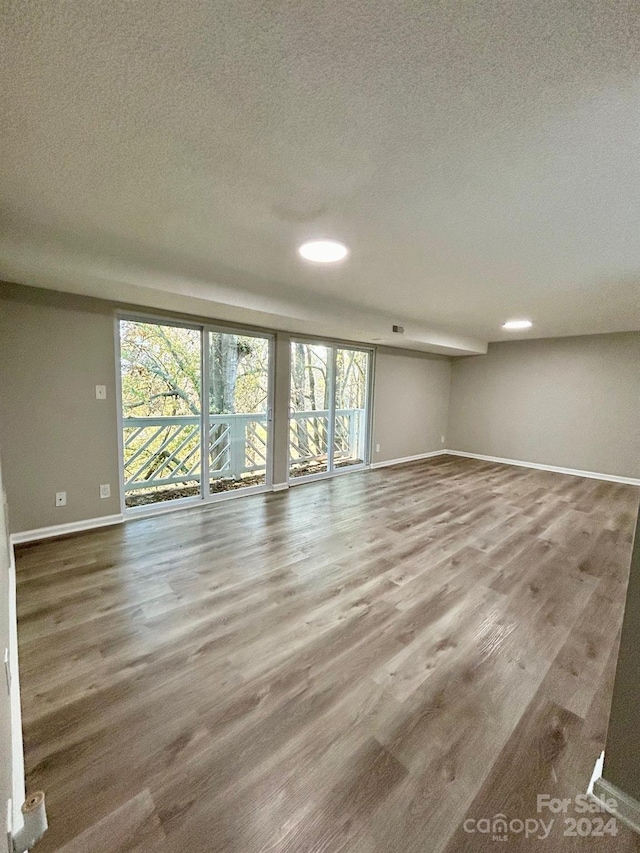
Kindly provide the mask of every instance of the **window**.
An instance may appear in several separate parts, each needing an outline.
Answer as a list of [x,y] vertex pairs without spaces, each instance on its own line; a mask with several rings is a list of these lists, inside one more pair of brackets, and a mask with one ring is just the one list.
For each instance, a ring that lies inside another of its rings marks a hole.
[[271,365],[272,340],[269,336],[141,319],[120,319],[120,372],[121,376],[123,472],[125,506],[130,508],[185,498],[205,498],[230,491],[265,486],[270,475]]
[[294,340],[291,345],[289,457],[289,474],[291,478],[311,477],[348,467],[363,467],[369,460],[369,409],[371,362],[371,351],[362,349],[330,346]]

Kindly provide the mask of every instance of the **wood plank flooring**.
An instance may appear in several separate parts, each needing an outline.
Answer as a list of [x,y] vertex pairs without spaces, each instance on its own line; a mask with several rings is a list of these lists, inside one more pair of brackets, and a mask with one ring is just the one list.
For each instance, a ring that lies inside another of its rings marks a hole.
[[[604,744],[640,489],[611,483],[445,456],[425,461],[298,486],[288,492],[254,496],[19,548],[17,556],[20,661],[28,786],[47,792],[50,830],[36,850],[70,853],[340,853],[445,853],[497,849],[490,836],[465,832],[464,823],[504,813],[511,819],[536,817],[536,795],[573,796],[584,791]],[[543,850],[638,851],[640,838],[621,826],[616,838],[564,838],[559,819]],[[516,850],[535,842],[513,832],[504,846]]]

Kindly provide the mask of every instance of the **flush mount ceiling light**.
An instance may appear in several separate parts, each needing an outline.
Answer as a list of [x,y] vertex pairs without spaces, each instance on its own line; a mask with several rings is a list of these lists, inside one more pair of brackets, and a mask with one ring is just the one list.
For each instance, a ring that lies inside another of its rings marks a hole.
[[533,324],[531,320],[525,319],[521,319],[517,320],[511,320],[503,323],[502,328],[506,330],[523,330],[531,328]]
[[306,260],[318,263],[335,263],[341,261],[347,257],[349,250],[344,244],[338,241],[329,239],[317,239],[304,242],[298,249],[300,255]]

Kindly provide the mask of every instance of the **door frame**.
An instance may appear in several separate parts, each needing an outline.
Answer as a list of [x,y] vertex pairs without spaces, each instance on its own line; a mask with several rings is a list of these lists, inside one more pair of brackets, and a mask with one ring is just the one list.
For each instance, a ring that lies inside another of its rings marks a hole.
[[[371,466],[373,425],[373,412],[374,380],[376,348],[369,346],[310,336],[291,335],[289,341],[289,378],[287,432],[287,483],[290,487],[296,485],[344,475],[358,471],[368,470]],[[327,427],[328,445],[327,471],[291,478],[290,469],[290,449],[291,399],[291,345],[296,343],[327,347],[332,350],[329,373],[333,388],[329,404],[328,429]],[[339,349],[354,350],[368,353],[369,358],[366,393],[367,397],[367,409],[365,421],[365,458],[362,463],[335,469],[333,455],[333,443],[335,427],[335,381],[337,357],[335,352]]]
[[[210,504],[237,498],[247,495],[271,491],[273,484],[273,474],[274,422],[273,413],[275,389],[275,333],[266,330],[246,328],[218,323],[185,319],[146,312],[119,310],[114,313],[114,334],[116,373],[116,394],[121,513],[130,519],[139,516],[155,515],[190,506]],[[120,321],[128,321],[192,329],[200,331],[200,367],[201,371],[200,420],[200,446],[201,462],[199,495],[135,507],[127,507],[125,490],[121,352]],[[266,412],[267,428],[265,483],[214,494],[209,494],[209,388],[205,378],[208,374],[210,356],[208,344],[208,332],[215,332],[267,339],[269,357],[267,382],[268,394]]]

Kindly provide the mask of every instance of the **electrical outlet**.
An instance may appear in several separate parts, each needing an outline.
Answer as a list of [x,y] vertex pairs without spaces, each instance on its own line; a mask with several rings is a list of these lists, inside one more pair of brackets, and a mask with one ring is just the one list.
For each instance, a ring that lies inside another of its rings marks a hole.
[[110,496],[110,484],[103,484],[101,485],[100,486],[100,498],[102,499],[111,497]]
[[56,493],[55,502],[56,507],[61,507],[66,506],[67,502],[67,495],[65,491]]
[[380,452],[380,444],[376,444],[375,447],[375,452],[378,453]]
[[96,385],[95,387],[96,399],[105,400],[107,395],[106,392],[106,385]]
[[444,444],[445,442],[445,436],[443,435],[441,435],[441,443]]

